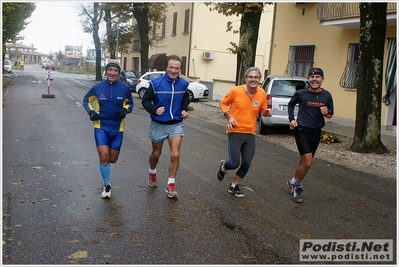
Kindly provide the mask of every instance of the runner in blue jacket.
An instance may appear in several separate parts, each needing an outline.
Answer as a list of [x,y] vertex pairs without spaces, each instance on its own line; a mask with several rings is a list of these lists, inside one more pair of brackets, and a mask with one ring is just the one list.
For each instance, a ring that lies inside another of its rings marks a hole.
[[[124,119],[127,113],[131,113],[133,109],[134,104],[131,92],[129,86],[119,80],[120,66],[117,61],[111,61],[106,66],[106,73],[107,79],[93,86],[86,94],[83,99],[83,105],[90,118],[94,126],[94,135],[100,162],[100,171],[104,184],[101,198],[111,198],[111,188],[110,163],[116,163],[119,156],[122,143],[125,124]],[[92,105],[94,101],[95,106]]]
[[184,119],[188,118],[188,107],[190,102],[187,90],[189,83],[183,79],[179,77],[182,62],[179,56],[171,55],[167,61],[166,72],[164,76],[151,80],[150,84],[143,97],[142,104],[145,109],[150,115],[151,119],[150,128],[150,137],[152,145],[152,152],[149,158],[149,164],[148,185],[152,188],[157,188],[156,173],[156,168],[159,158],[162,153],[163,143],[167,138],[170,150],[169,176],[165,191],[167,192],[169,198],[179,198],[175,189],[175,180],[179,165],[180,152],[180,148],[184,134]]

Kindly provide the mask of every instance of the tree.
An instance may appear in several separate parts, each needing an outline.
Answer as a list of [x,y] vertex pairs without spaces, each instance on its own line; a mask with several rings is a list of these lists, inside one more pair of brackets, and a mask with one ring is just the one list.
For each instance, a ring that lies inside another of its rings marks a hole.
[[60,50],[59,51],[54,53],[56,54],[54,55],[56,59],[58,62],[62,62],[65,58],[65,57],[64,53]]
[[[93,23],[92,12],[88,12],[88,10],[82,12],[84,19],[81,21],[85,32],[89,32],[94,34],[93,30],[100,25],[101,16],[104,11],[104,19],[106,23],[106,33],[102,47],[105,47],[109,51],[111,58],[115,58],[116,42],[115,43],[117,30],[119,28],[120,32],[118,49],[121,53],[128,53],[136,33],[136,29],[138,29],[137,34],[140,39],[141,45],[140,55],[141,61],[141,70],[143,73],[148,71],[148,53],[149,47],[154,41],[154,39],[149,38],[150,24],[152,22],[161,22],[166,11],[167,4],[154,2],[155,3],[138,3],[134,2],[118,3],[111,2],[107,3],[102,3],[100,12],[98,16],[96,26]],[[136,18],[137,24],[134,28],[132,25],[132,19],[133,15]],[[100,54],[96,47],[96,55]],[[82,4],[82,10],[85,10]]]
[[[106,24],[106,33],[103,39],[103,46],[108,50],[111,59],[115,59],[116,49],[121,54],[128,53],[131,45],[134,34],[133,33],[132,18],[132,3],[117,3],[112,2],[108,3],[103,3],[104,11],[104,20]],[[119,39],[117,33],[119,30]],[[118,50],[116,46],[116,45],[118,44]]]
[[388,149],[381,143],[381,111],[383,62],[385,38],[385,34],[387,25],[386,18],[387,3],[360,3],[360,28],[359,59],[356,72],[357,90],[356,119],[354,137],[350,150],[362,153],[370,153],[374,152],[378,154],[388,153]]
[[95,65],[96,73],[96,81],[102,81],[101,66],[101,44],[99,36],[99,29],[103,14],[102,8],[98,2],[93,2],[93,10],[88,6],[80,5],[81,9],[81,15],[83,19],[83,24],[82,22],[84,32],[92,33],[93,39],[94,44],[96,52],[96,61]]
[[141,73],[146,73],[149,69],[148,61],[149,51],[149,47],[156,44],[160,39],[156,36],[152,36],[152,38],[149,36],[151,28],[150,23],[154,24],[162,22],[165,13],[167,9],[168,4],[164,3],[155,2],[153,3],[133,3],[133,14],[136,20],[137,24],[137,28],[140,40],[140,49],[141,69]]
[[[149,13],[149,7],[150,3],[144,3],[140,4],[135,4],[133,8],[133,14],[137,22],[139,33],[141,47],[140,51],[141,65],[141,73],[145,73],[149,70],[148,60],[150,40],[149,39],[149,28],[150,30],[149,23],[148,15]],[[147,60],[142,60],[145,59]]]
[[[205,3],[205,5],[210,6],[210,11],[214,10],[226,16],[236,15],[237,16],[241,15],[241,22],[239,32],[240,36],[238,45],[232,42],[230,44],[234,47],[229,49],[232,53],[237,55],[236,82],[236,85],[245,83],[244,73],[247,68],[254,66],[255,62],[257,43],[261,17],[264,5],[271,4],[273,3],[248,3],[234,2],[228,3],[220,3],[216,4],[210,3]],[[232,23],[230,20],[227,24],[227,31],[232,31]]]
[[112,23],[111,10],[110,3],[104,3],[104,20],[106,24],[106,41],[108,41],[108,52],[110,53],[110,57],[111,59],[115,59],[115,48],[116,44],[114,36],[112,33]]
[[3,56],[3,63],[4,61],[4,57],[6,53],[6,43],[14,43],[19,40],[23,40],[23,37],[17,35],[21,32],[21,31],[25,29],[29,23],[25,20],[30,17],[36,7],[36,3],[20,2],[6,2],[2,4],[2,11],[3,9],[2,18],[2,36],[3,36],[2,40],[3,50],[2,48]]

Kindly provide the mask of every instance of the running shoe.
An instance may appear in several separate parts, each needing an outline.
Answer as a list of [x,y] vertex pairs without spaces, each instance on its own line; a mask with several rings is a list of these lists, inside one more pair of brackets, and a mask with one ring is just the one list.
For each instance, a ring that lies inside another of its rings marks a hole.
[[103,190],[101,196],[101,198],[106,199],[111,199],[111,185],[109,184],[104,184]]
[[293,194],[293,198],[294,202],[298,203],[302,203],[303,199],[302,201],[302,193],[303,189],[301,185],[300,187],[295,186]]
[[148,183],[149,187],[154,188],[158,187],[157,186],[156,177],[156,173],[149,173],[149,179]]
[[229,189],[228,187],[228,192],[235,195],[236,197],[240,197],[240,198],[244,197],[244,194],[240,189],[239,185],[235,185],[235,187],[232,187],[230,183]]
[[167,185],[165,190],[168,194],[168,197],[171,198],[178,198],[177,192],[175,191],[175,187],[174,183],[171,183]]
[[217,177],[219,181],[222,181],[224,179],[225,175],[227,172],[226,168],[225,167],[225,161],[223,160],[221,160],[219,166],[219,168],[217,170]]
[[290,190],[290,194],[293,195],[294,193],[294,186],[295,188],[294,184],[292,184],[290,180],[286,182],[287,189],[288,187]]

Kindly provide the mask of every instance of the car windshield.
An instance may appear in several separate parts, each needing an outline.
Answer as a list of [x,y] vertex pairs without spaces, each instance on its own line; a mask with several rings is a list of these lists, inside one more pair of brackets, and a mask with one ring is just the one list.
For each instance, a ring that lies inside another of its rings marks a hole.
[[273,83],[271,92],[271,96],[276,97],[280,97],[278,96],[285,97],[292,97],[295,92],[300,89],[306,88],[308,84],[304,81],[296,80],[278,80]]
[[133,72],[129,71],[126,71],[125,74],[127,78],[136,78],[136,76]]

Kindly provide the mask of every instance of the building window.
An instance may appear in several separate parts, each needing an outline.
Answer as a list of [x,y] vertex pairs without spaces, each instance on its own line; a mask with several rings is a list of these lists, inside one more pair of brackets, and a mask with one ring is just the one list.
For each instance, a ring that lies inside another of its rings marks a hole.
[[358,63],[359,53],[359,43],[350,43],[348,47],[348,52],[346,66],[342,75],[339,83],[341,87],[348,89],[356,89],[356,71]]
[[176,36],[177,20],[177,12],[174,12],[173,17],[173,25],[172,32],[172,36]]
[[308,71],[313,67],[314,61],[315,45],[298,45],[296,46],[290,46],[289,59],[287,67],[285,71],[285,75],[298,76],[307,77]]
[[132,70],[140,70],[139,65],[139,57],[132,57]]
[[187,34],[189,33],[189,29],[190,13],[190,9],[186,9],[185,12],[184,27],[184,28],[183,34]]

